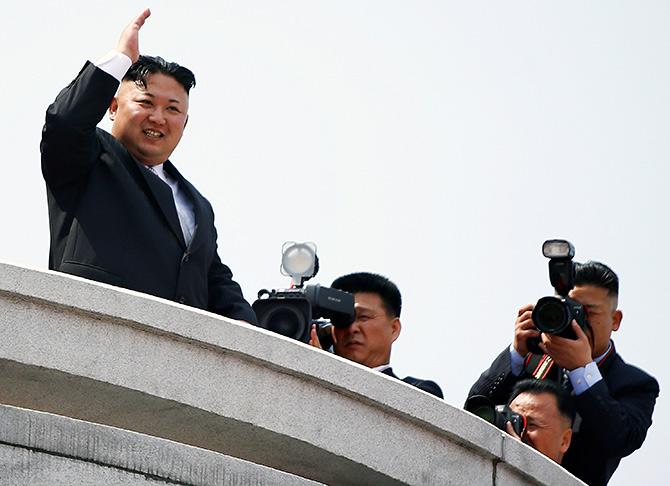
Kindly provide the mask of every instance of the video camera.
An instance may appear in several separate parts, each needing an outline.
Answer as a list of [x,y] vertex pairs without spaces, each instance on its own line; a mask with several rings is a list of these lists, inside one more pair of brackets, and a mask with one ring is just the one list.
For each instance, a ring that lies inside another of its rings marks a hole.
[[291,276],[293,287],[288,289],[272,290],[261,289],[258,293],[258,299],[251,305],[258,318],[259,327],[269,330],[305,343],[309,342],[312,323],[316,324],[318,337],[324,350],[333,346],[332,327],[347,328],[353,323],[355,316],[353,295],[347,292],[318,285],[304,285],[305,281],[317,274],[319,267],[314,243],[304,243],[288,242],[283,245],[281,270],[284,275]]
[[506,423],[510,422],[515,433],[521,438],[525,431],[527,426],[527,422],[526,417],[513,411],[506,405],[500,405],[496,406],[488,397],[481,395],[476,395],[467,399],[464,409],[468,411],[492,424],[498,428],[504,431],[506,430]]
[[[532,319],[536,328],[542,332],[572,339],[578,338],[570,325],[574,319],[584,331],[589,326],[583,305],[568,297],[569,292],[574,286],[575,264],[572,260],[575,254],[574,246],[567,240],[554,239],[545,241],[542,247],[543,255],[549,259],[549,269],[550,281],[556,292],[555,296],[540,297],[532,312]],[[528,339],[528,347],[530,351],[541,354],[542,352],[539,347],[539,338]]]

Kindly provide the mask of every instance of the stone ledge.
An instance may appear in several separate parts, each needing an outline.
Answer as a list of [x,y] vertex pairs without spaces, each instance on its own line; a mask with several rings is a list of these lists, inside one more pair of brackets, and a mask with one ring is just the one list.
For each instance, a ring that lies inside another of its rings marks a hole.
[[[137,433],[46,413],[33,411],[0,404],[0,449],[4,449],[5,460],[0,463],[0,484],[19,484],[28,486],[41,482],[35,478],[54,479],[53,474],[60,476],[69,471],[81,474],[86,471],[86,484],[106,485],[110,475],[108,468],[117,469],[114,475],[119,477],[138,475],[138,485],[149,479],[157,480],[157,484],[163,484],[167,481],[193,486],[244,485],[277,485],[296,486],[321,484],[263,466],[209,451]],[[12,467],[12,462],[23,465],[19,468]],[[79,477],[80,485],[83,478]]]
[[519,442],[504,440],[500,431],[469,414],[408,385],[345,360],[266,331],[168,301],[58,273],[36,271],[0,263],[0,313],[3,323],[0,333],[0,402],[46,411],[154,435],[243,458],[331,484],[493,484],[494,468],[504,462],[507,475],[527,483],[529,473],[537,484],[580,484],[568,473]]

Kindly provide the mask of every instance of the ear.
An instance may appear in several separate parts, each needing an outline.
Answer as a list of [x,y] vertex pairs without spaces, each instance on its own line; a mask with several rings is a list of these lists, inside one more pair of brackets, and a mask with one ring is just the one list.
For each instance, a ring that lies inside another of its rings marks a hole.
[[623,320],[623,315],[622,311],[617,309],[613,314],[612,331],[617,331],[619,328],[621,324],[622,318]]
[[561,439],[561,443],[560,450],[562,454],[566,453],[571,443],[572,436],[573,430],[572,432],[572,428],[567,428],[563,433]]
[[187,114],[186,119],[184,125],[184,127],[185,129],[188,123],[189,117]]
[[392,328],[392,342],[393,342],[399,337],[401,330],[401,323],[400,319],[398,317],[394,318],[391,324]]
[[118,101],[116,95],[112,100],[108,109],[109,116],[110,120],[114,121],[118,110]]

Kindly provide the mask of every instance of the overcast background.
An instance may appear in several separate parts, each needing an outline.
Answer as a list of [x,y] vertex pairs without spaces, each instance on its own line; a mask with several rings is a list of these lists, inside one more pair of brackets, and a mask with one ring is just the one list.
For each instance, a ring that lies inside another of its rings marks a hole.
[[315,280],[325,285],[341,274],[364,270],[382,273],[398,283],[404,297],[402,335],[394,347],[392,362],[397,374],[436,379],[451,405],[461,406],[473,381],[511,339],[517,307],[551,293],[546,262],[539,250],[544,239],[562,237],[574,242],[578,260],[599,259],[611,265],[621,278],[622,328],[614,335],[620,355],[658,378],[662,389],[644,448],[623,461],[610,484],[661,484],[668,475],[669,407],[664,394],[668,369],[667,231],[670,85],[670,3],[663,1],[394,1],[386,0],[157,2],[70,0],[3,4],[1,103],[0,125],[5,169],[0,184],[0,205],[4,230],[0,246],[0,260],[40,269],[47,269],[48,227],[45,190],[39,167],[39,143],[45,108],[85,63],[113,49],[124,25],[146,5],[154,12],[141,32],[140,51],[178,61],[195,71],[198,86],[191,93],[190,123],[172,161],[215,206],[221,258],[231,266],[250,302],[259,288],[285,288],[289,281],[278,272],[283,241],[315,241],[322,269]]

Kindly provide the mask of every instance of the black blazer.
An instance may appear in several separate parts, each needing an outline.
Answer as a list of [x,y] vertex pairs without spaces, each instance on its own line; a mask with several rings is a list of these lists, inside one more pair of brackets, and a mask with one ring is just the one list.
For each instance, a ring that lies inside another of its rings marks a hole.
[[191,244],[186,246],[178,219],[171,189],[132,157],[128,151],[110,134],[95,127],[104,115],[119,84],[115,78],[87,62],[76,79],[62,91],[47,111],[41,142],[42,170],[46,182],[50,225],[49,268],[55,270],[153,295],[210,311],[232,318],[256,323],[255,314],[244,298],[238,284],[232,280],[232,272],[218,257],[213,211],[209,202],[167,161],[163,167],[190,196],[194,206],[196,228]]
[[401,379],[393,373],[392,368],[387,368],[382,371],[382,373],[409,384],[418,388],[439,398],[444,399],[443,394],[441,388],[435,382],[428,380],[423,380],[409,376]]
[[[641,447],[652,421],[652,415],[659,389],[657,381],[645,372],[627,363],[614,351],[599,367],[603,379],[575,398],[576,409],[581,419],[578,430],[574,433],[571,445],[563,459],[562,466],[589,485],[606,485],[622,459]],[[507,403],[515,382],[530,376],[524,371],[518,378],[512,374],[509,353],[509,348],[505,348],[471,388],[469,395],[487,395],[497,404]]]

